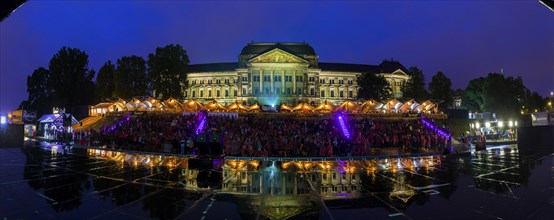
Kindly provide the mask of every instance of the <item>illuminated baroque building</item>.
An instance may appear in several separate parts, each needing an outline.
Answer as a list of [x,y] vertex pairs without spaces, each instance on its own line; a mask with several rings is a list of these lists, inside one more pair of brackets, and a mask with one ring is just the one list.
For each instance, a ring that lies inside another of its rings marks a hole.
[[242,50],[238,57],[238,62],[201,64],[188,65],[188,88],[185,95],[187,99],[193,98],[200,101],[215,100],[227,104],[237,101],[241,103],[259,103],[267,105],[277,105],[281,103],[292,105],[301,102],[307,102],[313,104],[317,104],[327,100],[334,104],[338,104],[344,100],[357,98],[358,88],[356,78],[362,74],[378,74],[384,76],[391,86],[394,97],[398,98],[403,97],[400,88],[409,78],[406,68],[397,61],[384,61],[379,65],[352,64],[319,62],[319,57],[308,43],[249,43]]

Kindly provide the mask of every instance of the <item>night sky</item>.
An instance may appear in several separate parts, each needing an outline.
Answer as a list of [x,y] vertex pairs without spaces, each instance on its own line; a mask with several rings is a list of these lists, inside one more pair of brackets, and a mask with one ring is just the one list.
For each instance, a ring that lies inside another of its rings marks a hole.
[[117,58],[127,55],[139,55],[145,57],[157,47],[172,43],[179,43],[187,50],[192,64],[216,62],[236,62],[241,49],[249,42],[267,42],[271,41],[290,42],[307,41],[320,56],[320,61],[368,64],[379,64],[383,59],[395,58],[407,67],[416,65],[423,70],[428,82],[437,71],[443,71],[453,82],[453,88],[465,88],[471,79],[504,69],[505,76],[522,76],[527,87],[545,96],[554,88],[554,14],[536,0],[523,1],[488,1],[376,2],[329,2],[317,3],[305,1],[299,2],[192,2],[116,1],[31,1],[24,4],[0,24],[0,114],[16,109],[21,101],[27,98],[25,78],[41,65],[47,68],[50,58],[63,46],[75,47],[86,51],[90,60],[89,66],[97,71],[106,60],[115,62]]

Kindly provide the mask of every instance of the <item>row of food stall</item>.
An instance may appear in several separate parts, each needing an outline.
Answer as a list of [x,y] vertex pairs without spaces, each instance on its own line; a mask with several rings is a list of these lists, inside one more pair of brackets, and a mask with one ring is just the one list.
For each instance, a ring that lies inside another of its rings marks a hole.
[[[136,97],[129,100],[118,99],[110,102],[103,102],[89,108],[89,116],[100,116],[112,113],[134,111],[150,111],[173,112],[195,112],[204,110],[214,112],[253,112],[262,111],[263,108],[258,103],[248,106],[242,103],[236,102],[226,105],[214,100],[205,103],[201,103],[193,99],[182,102],[176,99],[172,98],[164,100],[158,100],[151,97]],[[350,113],[438,113],[438,105],[439,101],[433,100],[428,100],[420,103],[412,99],[403,100],[395,99],[384,102],[379,102],[375,100],[368,100],[362,103],[351,100],[347,100],[337,106],[327,101],[324,101],[318,105],[311,105],[308,103],[300,103],[294,106],[290,106],[286,104],[281,104],[277,110],[284,112],[329,112],[338,111]]]

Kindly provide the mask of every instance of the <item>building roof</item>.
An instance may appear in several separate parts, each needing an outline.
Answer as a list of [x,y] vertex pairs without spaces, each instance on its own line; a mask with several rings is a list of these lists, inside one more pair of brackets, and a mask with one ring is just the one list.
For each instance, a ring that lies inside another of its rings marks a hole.
[[392,60],[384,60],[379,66],[381,67],[382,71],[382,72],[391,73],[399,69],[408,74],[408,70],[398,61]]
[[187,72],[218,72],[231,71],[235,71],[235,69],[239,67],[237,62],[226,62],[224,63],[216,63],[200,64],[196,64],[188,65]]
[[351,72],[358,72],[363,73],[361,72],[382,73],[391,73],[399,69],[407,73],[407,69],[401,64],[397,61],[389,61],[385,60],[379,65],[354,64],[338,63],[319,62],[319,68],[324,71],[328,71]]
[[375,65],[355,64],[337,63],[319,62],[319,68],[323,71],[330,71],[351,72],[374,72],[372,73],[380,72],[380,67]]
[[278,48],[289,53],[297,55],[316,55],[315,50],[309,44],[300,42],[296,43],[275,42],[271,43],[250,43],[245,46],[241,51],[240,55],[247,55],[252,54],[257,55],[262,54],[271,50]]

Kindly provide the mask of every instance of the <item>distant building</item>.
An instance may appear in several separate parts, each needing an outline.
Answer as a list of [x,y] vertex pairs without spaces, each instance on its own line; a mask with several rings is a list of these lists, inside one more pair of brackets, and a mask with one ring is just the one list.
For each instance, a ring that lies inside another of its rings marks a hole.
[[410,78],[405,67],[397,61],[384,61],[378,65],[336,63],[318,62],[319,57],[308,43],[249,43],[242,50],[238,57],[238,62],[201,64],[188,65],[188,88],[185,95],[187,99],[193,99],[204,101],[215,99],[222,103],[227,104],[237,101],[241,103],[260,103],[266,105],[277,105],[281,103],[292,105],[301,102],[306,102],[314,104],[327,100],[334,104],[338,104],[344,100],[357,98],[358,92],[357,77],[362,74],[373,73],[384,76],[391,86],[394,98],[402,98],[401,86]]

